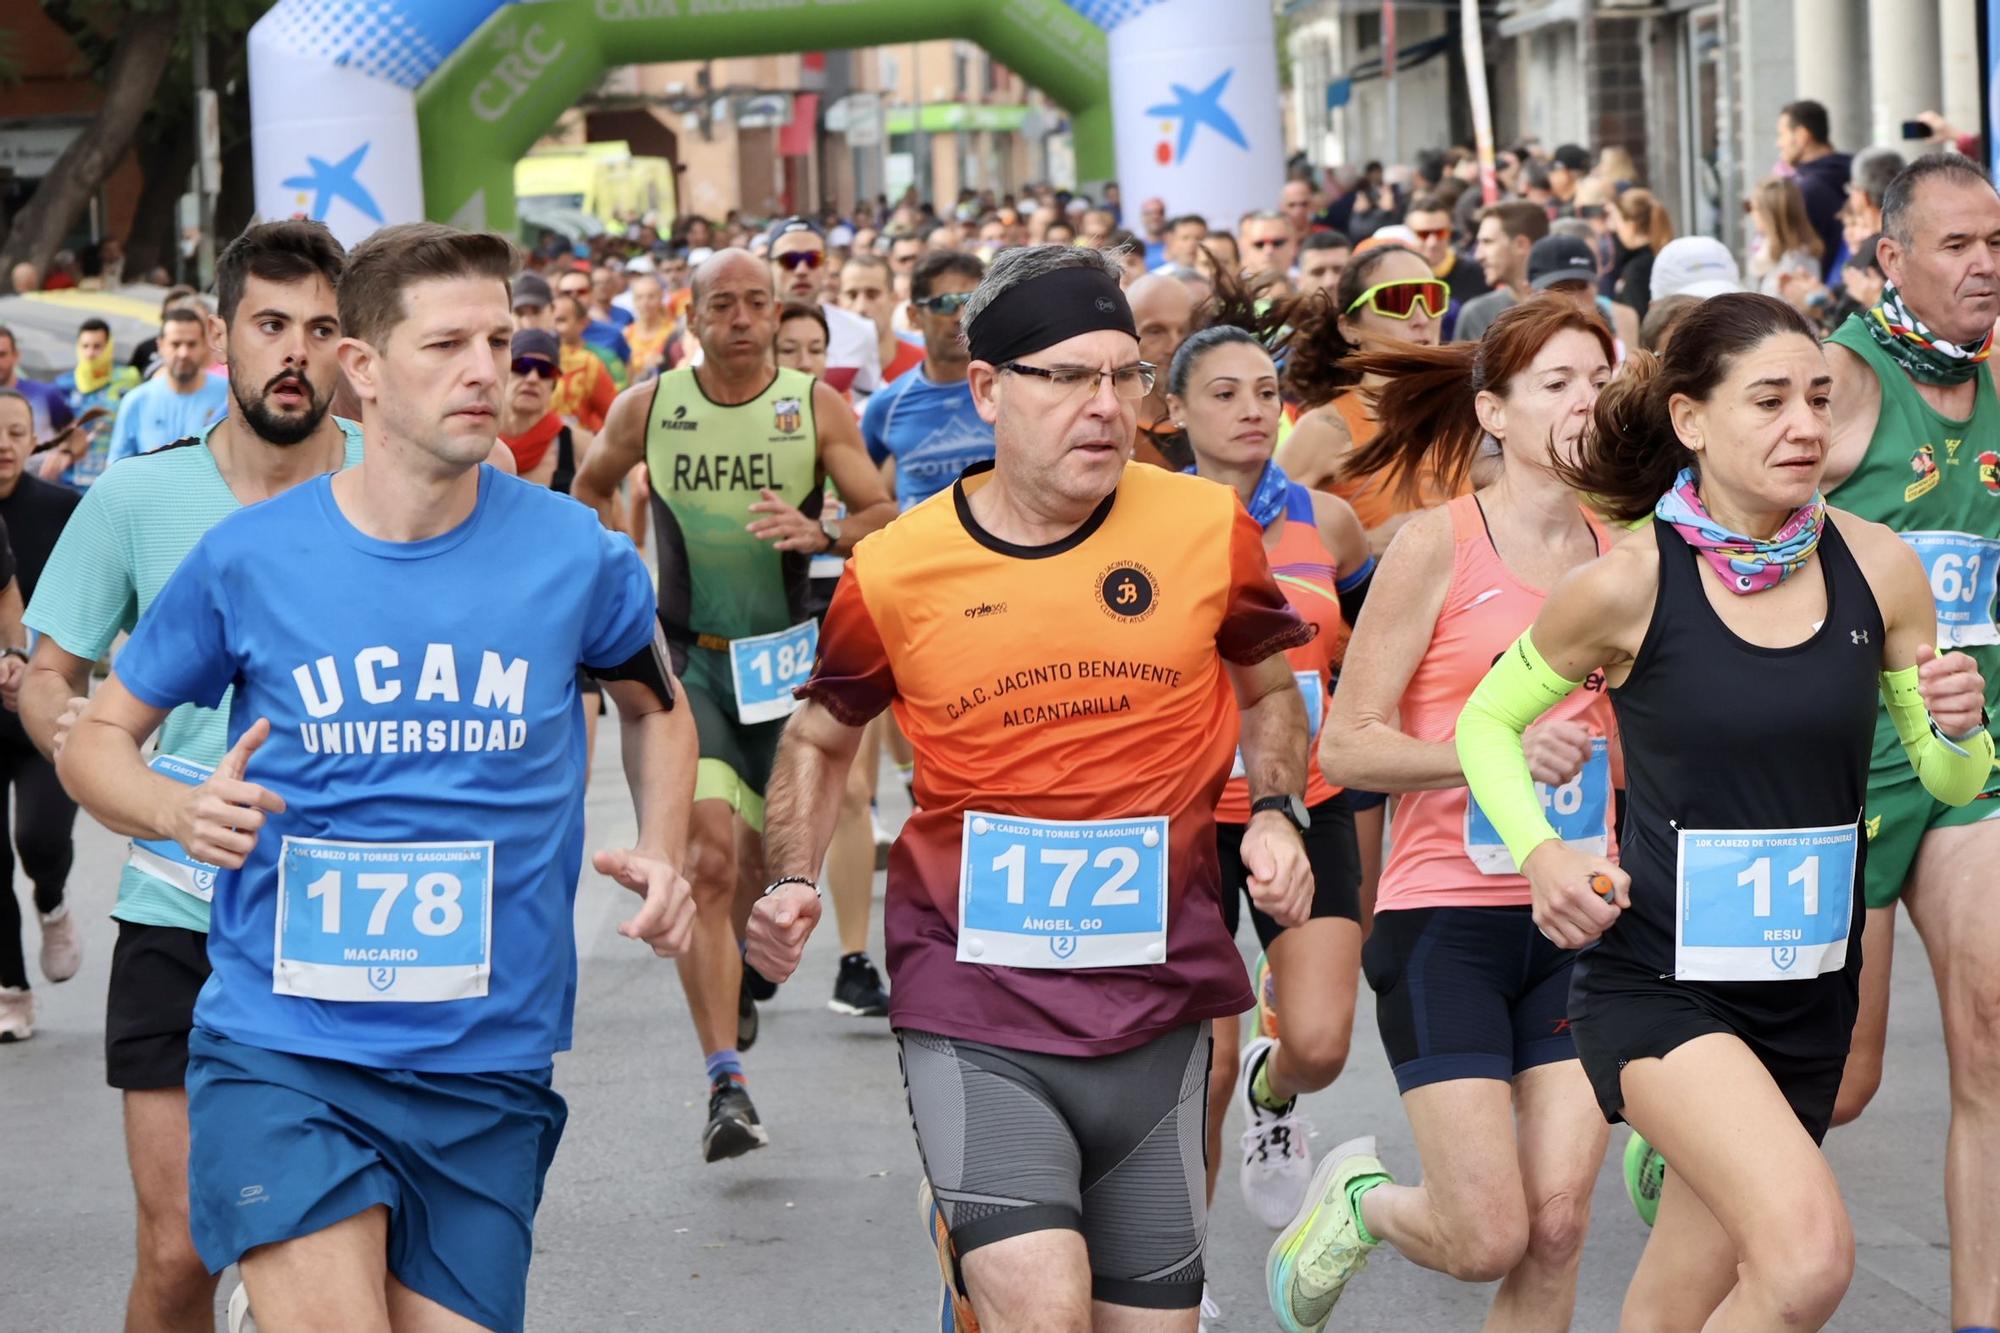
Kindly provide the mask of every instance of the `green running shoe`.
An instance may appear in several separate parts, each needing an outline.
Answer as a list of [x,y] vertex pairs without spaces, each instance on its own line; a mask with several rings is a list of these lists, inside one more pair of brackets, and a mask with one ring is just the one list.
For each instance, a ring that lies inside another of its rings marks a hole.
[[1627,1142],[1623,1160],[1624,1173],[1629,1197],[1640,1219],[1650,1228],[1655,1224],[1666,1168],[1665,1160],[1636,1130]]
[[1283,1333],[1316,1333],[1324,1327],[1346,1284],[1364,1268],[1373,1243],[1364,1239],[1346,1194],[1351,1183],[1363,1176],[1387,1174],[1375,1153],[1376,1140],[1368,1135],[1340,1144],[1327,1155],[1315,1174],[1302,1209],[1275,1241],[1266,1260],[1267,1295]]
[[1275,1041],[1279,1036],[1275,984],[1266,954],[1260,952],[1253,969],[1253,988],[1257,997],[1256,1020],[1252,1035],[1267,1037]]

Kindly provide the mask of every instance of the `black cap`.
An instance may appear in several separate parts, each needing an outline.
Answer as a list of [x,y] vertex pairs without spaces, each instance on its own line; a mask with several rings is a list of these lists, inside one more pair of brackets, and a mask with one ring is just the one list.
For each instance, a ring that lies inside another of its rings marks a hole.
[[766,232],[766,241],[774,246],[779,237],[798,232],[808,232],[824,240],[824,234],[819,226],[811,220],[802,216],[793,216],[773,222]]
[[541,329],[526,328],[515,331],[510,342],[510,357],[514,359],[529,357],[539,358],[559,368],[561,364],[559,343],[554,333]]
[[515,277],[512,284],[511,307],[517,309],[526,306],[548,307],[552,304],[553,296],[550,286],[544,278],[534,272],[523,272]]
[[1559,283],[1581,281],[1595,284],[1598,277],[1596,258],[1589,244],[1579,238],[1558,235],[1545,237],[1534,243],[1529,254],[1527,270],[1531,288],[1540,291]]
[[1559,145],[1552,153],[1552,161],[1574,172],[1588,172],[1591,167],[1591,158],[1587,149],[1573,143]]

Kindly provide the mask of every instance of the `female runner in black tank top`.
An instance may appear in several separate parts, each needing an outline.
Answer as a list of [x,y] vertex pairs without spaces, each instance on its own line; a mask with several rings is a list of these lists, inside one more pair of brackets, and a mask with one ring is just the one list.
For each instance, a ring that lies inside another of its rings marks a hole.
[[[1835,1179],[1818,1146],[1831,1114],[1856,1010],[1862,915],[1858,909],[1864,796],[1881,673],[1925,663],[1919,688],[1938,732],[1952,738],[1981,730],[1981,682],[1967,657],[1933,659],[1935,610],[1921,565],[1889,529],[1828,508],[1816,549],[1778,581],[1744,596],[1667,521],[1637,531],[1554,593],[1525,641],[1566,681],[1605,667],[1625,749],[1629,804],[1619,868],[1548,840],[1525,858],[1539,926],[1560,944],[1589,947],[1576,964],[1569,1009],[1577,1048],[1607,1117],[1628,1119],[1672,1164],[1652,1235],[1627,1295],[1622,1324],[1627,1329],[1819,1328],[1835,1311],[1851,1277],[1854,1239]],[[1602,394],[1573,481],[1616,519],[1638,519],[1691,466],[1707,517],[1732,533],[1774,534],[1817,496],[1829,435],[1827,364],[1810,329],[1786,303],[1734,294],[1705,301],[1678,330],[1662,366],[1643,360]],[[1458,727],[1462,743],[1474,709],[1499,698],[1506,673],[1498,667]],[[1466,766],[1483,806],[1507,786]],[[1612,902],[1590,891],[1593,874],[1613,880]]]

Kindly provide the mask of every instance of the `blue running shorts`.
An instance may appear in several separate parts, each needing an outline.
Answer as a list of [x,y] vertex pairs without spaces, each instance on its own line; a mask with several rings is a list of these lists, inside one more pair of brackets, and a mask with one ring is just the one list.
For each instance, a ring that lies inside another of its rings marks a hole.
[[412,1290],[489,1329],[518,1333],[523,1329],[533,1224],[548,1170],[567,1118],[566,1103],[552,1088],[552,1069],[484,1074],[430,1073],[378,1069],[242,1045],[200,1027],[191,1034],[187,1082],[191,1143],[189,1170],[191,1231],[204,1264],[216,1274],[254,1247],[311,1234],[379,1204],[389,1209],[387,1270]]

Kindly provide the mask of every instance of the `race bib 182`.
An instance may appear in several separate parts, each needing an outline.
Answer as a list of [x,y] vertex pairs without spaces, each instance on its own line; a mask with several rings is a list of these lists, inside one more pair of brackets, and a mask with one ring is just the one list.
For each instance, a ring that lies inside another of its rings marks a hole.
[[783,631],[731,641],[729,650],[739,721],[746,725],[782,719],[789,716],[799,705],[791,690],[809,680],[817,653],[818,623],[810,619]]

